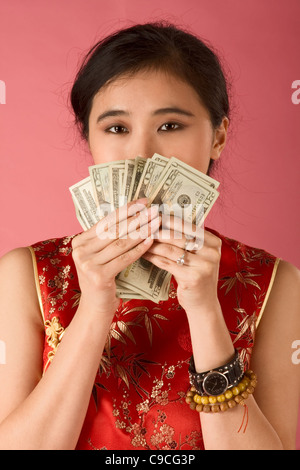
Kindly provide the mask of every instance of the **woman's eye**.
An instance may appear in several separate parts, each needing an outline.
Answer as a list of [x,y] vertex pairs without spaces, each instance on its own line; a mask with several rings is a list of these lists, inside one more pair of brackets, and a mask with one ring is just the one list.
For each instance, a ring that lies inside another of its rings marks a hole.
[[106,132],[108,132],[116,134],[121,134],[126,133],[129,131],[124,126],[116,125],[114,126],[109,127],[111,128],[106,129]]
[[175,123],[169,122],[170,123],[166,123],[161,126],[159,130],[166,131],[173,131],[181,128],[181,126],[180,125]]

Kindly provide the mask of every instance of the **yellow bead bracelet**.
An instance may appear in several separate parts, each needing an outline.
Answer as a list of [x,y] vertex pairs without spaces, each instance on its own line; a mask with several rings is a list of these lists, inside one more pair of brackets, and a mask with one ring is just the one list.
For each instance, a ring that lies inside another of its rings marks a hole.
[[199,412],[207,412],[205,413],[213,412],[226,411],[229,409],[233,408],[238,404],[245,406],[245,400],[253,393],[257,383],[257,375],[251,370],[247,370],[239,384],[227,390],[225,393],[218,396],[202,396],[197,393],[195,388],[191,387],[186,396],[186,403],[189,404],[190,408]]

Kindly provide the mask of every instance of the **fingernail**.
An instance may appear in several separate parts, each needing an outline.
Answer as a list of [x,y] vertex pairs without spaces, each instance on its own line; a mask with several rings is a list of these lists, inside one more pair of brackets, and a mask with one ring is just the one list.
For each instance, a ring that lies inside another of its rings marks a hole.
[[148,243],[149,245],[152,240],[152,236],[150,236],[144,240],[143,243],[143,244],[147,245]]
[[141,203],[146,205],[149,201],[149,198],[145,197],[143,198],[141,198],[134,201],[137,203]]

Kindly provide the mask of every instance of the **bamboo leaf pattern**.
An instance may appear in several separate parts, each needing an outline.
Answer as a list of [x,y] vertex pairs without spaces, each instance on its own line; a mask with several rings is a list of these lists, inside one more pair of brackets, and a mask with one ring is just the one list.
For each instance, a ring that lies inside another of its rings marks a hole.
[[246,290],[247,288],[247,284],[248,284],[252,285],[260,290],[260,288],[259,284],[252,279],[250,279],[256,276],[260,276],[262,274],[257,274],[251,273],[245,270],[243,270],[239,272],[236,272],[234,276],[230,277],[231,276],[227,276],[220,278],[220,281],[226,281],[221,285],[220,289],[227,287],[225,293],[226,296],[234,286],[236,286],[237,282],[241,283],[245,288]]

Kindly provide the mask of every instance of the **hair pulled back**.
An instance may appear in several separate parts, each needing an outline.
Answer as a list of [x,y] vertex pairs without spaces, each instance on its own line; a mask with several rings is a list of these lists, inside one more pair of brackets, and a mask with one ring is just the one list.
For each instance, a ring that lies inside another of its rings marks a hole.
[[88,52],[77,74],[71,93],[71,102],[77,123],[84,138],[88,137],[88,124],[94,95],[105,85],[123,75],[136,73],[142,70],[161,70],[172,74],[184,80],[195,89],[202,103],[208,110],[213,128],[217,128],[221,123],[223,118],[229,116],[229,103],[226,80],[218,57],[204,42],[194,35],[166,22],[157,22],[153,23],[139,24],[116,32],[101,40]]

